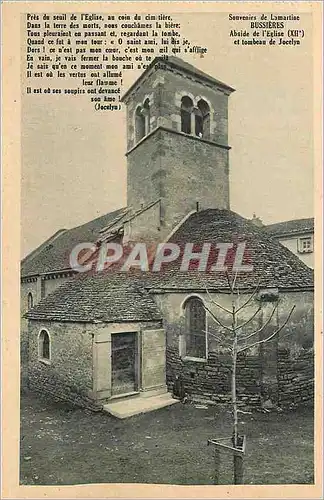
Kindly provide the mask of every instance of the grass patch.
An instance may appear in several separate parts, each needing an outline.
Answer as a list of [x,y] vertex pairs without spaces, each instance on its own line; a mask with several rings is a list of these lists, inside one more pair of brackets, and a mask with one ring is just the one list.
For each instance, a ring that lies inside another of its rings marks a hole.
[[[192,405],[180,403],[157,411],[123,420],[118,420],[104,413],[95,414],[65,405],[52,404],[30,393],[24,393],[21,402],[21,437],[20,478],[21,484],[58,485],[93,483],[125,483],[194,484],[213,484],[213,446],[207,446],[207,439],[231,435],[230,414],[217,406],[202,410]],[[306,408],[295,412],[245,415],[240,429],[247,435],[247,454],[245,460],[245,484],[313,484],[313,409]],[[231,460],[222,454],[222,484],[232,484],[232,473]]]

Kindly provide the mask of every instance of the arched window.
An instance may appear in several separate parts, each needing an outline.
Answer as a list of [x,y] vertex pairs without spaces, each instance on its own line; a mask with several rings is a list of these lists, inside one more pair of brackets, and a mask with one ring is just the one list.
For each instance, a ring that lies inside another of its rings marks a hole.
[[41,330],[38,341],[38,349],[39,359],[41,360],[45,360],[49,361],[50,359],[50,338],[48,332],[45,330]]
[[190,297],[185,304],[185,355],[189,357],[206,359],[207,355],[207,344],[206,321],[206,312],[202,300],[197,297]]
[[185,133],[190,134],[191,132],[191,118],[193,107],[193,103],[191,99],[187,96],[183,96],[181,102],[181,131]]
[[27,299],[28,303],[28,310],[32,309],[34,304],[33,303],[33,296],[31,292],[29,292],[28,295]]
[[144,137],[150,132],[150,103],[147,97],[143,105],[139,105],[136,109],[135,116],[135,132],[136,142],[140,141]]
[[195,110],[195,134],[200,137],[209,138],[210,136],[210,112],[209,105],[202,99],[200,99]]
[[195,135],[201,137],[203,137],[203,116],[201,111],[199,108],[195,108],[194,112],[195,120]]
[[145,135],[147,135],[150,131],[150,106],[149,99],[146,99],[143,105],[143,111],[145,122]]
[[140,141],[145,135],[145,115],[141,106],[138,106],[136,110],[135,117],[135,126],[136,142]]

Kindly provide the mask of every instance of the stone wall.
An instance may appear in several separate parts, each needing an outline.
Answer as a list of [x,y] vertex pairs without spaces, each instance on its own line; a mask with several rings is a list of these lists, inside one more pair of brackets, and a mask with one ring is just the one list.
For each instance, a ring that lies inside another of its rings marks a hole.
[[[268,336],[278,324],[282,324],[294,304],[296,308],[288,324],[279,336],[260,347],[251,349],[242,353],[238,361],[237,385],[239,401],[252,407],[267,402],[284,407],[303,404],[312,400],[313,396],[314,363],[313,354],[313,292],[304,292],[285,292],[280,294],[279,312],[267,327],[267,332],[263,335]],[[164,324],[167,334],[167,382],[170,390],[177,376],[181,376],[185,390],[191,397],[204,399],[214,402],[225,402],[230,400],[230,359],[219,342],[210,335],[208,339],[208,354],[206,360],[191,360],[181,355],[181,340],[183,329],[182,304],[191,293],[170,293],[155,296],[163,312]],[[272,309],[272,304],[264,304],[261,318],[249,325],[251,330],[257,329],[267,320]],[[224,307],[230,308],[230,296],[223,294],[212,294],[213,298]],[[220,330],[208,318],[208,331],[217,334]],[[255,308],[256,304],[251,304],[241,319],[243,323]],[[218,311],[218,316],[226,323],[225,313]],[[207,300],[206,293],[198,294],[203,300]]]
[[[229,173],[228,169],[229,155],[228,150],[206,141],[174,131],[163,129],[158,129],[153,132],[128,154],[127,198],[129,206],[135,209],[139,209],[141,204],[146,205],[161,199],[161,233],[164,237],[190,212],[197,209],[197,203],[200,210],[211,208],[217,208],[222,209],[229,208]],[[147,234],[156,234],[156,221],[152,219],[152,224],[148,224],[146,230]]]
[[51,278],[49,274],[44,281],[44,298],[53,292],[59,287],[64,284],[68,281],[71,281],[74,277],[73,275],[69,276],[52,277]]
[[31,292],[33,299],[33,303],[36,304],[40,299],[40,293],[39,288],[36,277],[26,282],[22,282],[20,288],[20,313],[21,317],[20,328],[20,339],[21,359],[21,363],[25,363],[27,361],[28,349],[28,320],[23,317],[28,311],[28,296]]
[[278,348],[278,371],[279,401],[280,407],[295,407],[314,403],[314,352],[312,348],[306,349],[302,348],[295,353],[286,348]]
[[25,363],[27,361],[28,341],[28,320],[24,316],[28,310],[28,296],[31,292],[33,299],[33,304],[36,305],[41,300],[42,296],[47,296],[67,281],[72,279],[69,277],[59,277],[52,279],[43,279],[39,276],[35,277],[23,279],[20,286],[20,309],[21,319],[20,334],[21,356],[21,362]]
[[[200,209],[213,208],[229,208],[229,162],[228,129],[228,92],[207,83],[198,76],[185,74],[162,64],[159,69],[153,68],[127,99],[127,159],[128,163],[127,182],[127,205],[135,210],[161,198],[161,224],[160,235],[162,240],[190,212],[196,209],[198,203]],[[188,95],[196,108],[202,98],[208,105],[210,110],[209,119],[209,130],[203,138],[196,137],[193,127],[190,134],[181,131],[181,98]],[[150,131],[141,140],[137,141],[134,129],[134,120],[136,108],[146,100],[150,99]],[[144,233],[156,235],[156,220],[150,225],[149,221]],[[134,234],[138,233],[142,228],[136,229],[136,219],[133,224]]]
[[[87,325],[79,323],[65,323],[30,321],[29,334],[28,386],[33,391],[49,395],[53,401],[62,400],[80,406],[95,408],[93,401],[89,397],[89,393],[92,389],[92,336],[87,328]],[[40,360],[38,353],[38,334],[44,328],[50,335],[50,361]]]
[[[286,349],[279,348],[276,376],[278,389],[278,393],[274,394],[265,383],[261,375],[262,371],[262,358],[258,356],[243,355],[238,359],[237,372],[237,394],[239,404],[250,407],[259,407],[262,403],[270,400],[271,404],[276,404],[283,408],[289,408],[314,404],[314,353],[312,349],[301,351],[296,359],[292,359],[291,353]],[[172,391],[176,376],[180,377],[183,384],[183,389],[190,399],[197,401],[216,403],[229,403],[231,399],[230,389],[231,363],[228,357],[211,352],[206,363],[199,363],[191,361],[185,361],[180,358],[176,349],[169,347],[167,351],[167,380],[168,390]]]
[[[138,332],[136,352],[141,352],[141,356],[136,357],[136,371],[138,371],[138,392],[145,392],[157,387],[165,388],[166,384],[165,375],[165,334],[160,321],[125,323],[93,323],[61,322],[45,322],[30,320],[29,325],[28,378],[28,388],[35,392],[49,396],[54,401],[63,401],[93,410],[100,410],[103,403],[112,396],[112,381],[111,350],[112,336],[119,333]],[[50,336],[50,360],[40,359],[38,349],[38,340],[39,334],[44,328]]]
[[53,368],[49,368],[39,365],[34,366],[32,371],[29,370],[28,388],[34,392],[42,396],[49,397],[52,402],[62,402],[71,404],[72,406],[84,408],[94,411],[101,411],[102,405],[98,403],[88,396],[86,392],[82,391],[79,386],[75,385],[73,379],[63,379]]
[[128,222],[127,226],[127,233],[123,239],[123,243],[126,244],[128,243],[130,239],[137,242],[143,240],[148,247],[151,244],[156,245],[156,243],[160,238],[161,222],[160,218],[161,218],[160,202],[157,202],[152,206],[144,211]]
[[[224,354],[210,353],[206,362],[198,362],[181,359],[176,349],[168,346],[167,351],[167,383],[169,391],[172,391],[176,376],[180,377],[183,384],[183,388],[189,399],[197,401],[217,403],[229,403],[231,399],[231,361],[230,356]],[[247,356],[243,355],[238,359],[237,372],[237,392],[239,404],[258,407],[261,399],[260,390],[260,360],[258,356]]]
[[127,150],[131,149],[136,143],[134,126],[135,120],[135,112],[137,107],[143,104],[147,98],[150,102],[150,129],[153,130],[156,126],[161,125],[174,130],[180,131],[180,116],[181,100],[184,95],[190,97],[195,107],[200,99],[206,100],[210,108],[210,123],[211,121],[210,139],[221,144],[227,144],[228,138],[228,94],[216,86],[212,86],[194,75],[183,74],[176,70],[172,70],[166,65],[162,63],[156,66],[137,87],[131,95],[127,99]]

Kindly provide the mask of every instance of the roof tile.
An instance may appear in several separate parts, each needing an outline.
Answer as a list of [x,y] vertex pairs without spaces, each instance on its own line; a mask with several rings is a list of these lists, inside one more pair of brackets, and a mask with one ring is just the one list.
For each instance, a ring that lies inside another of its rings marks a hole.
[[28,255],[23,261],[21,265],[21,276],[24,277],[30,275],[65,270],[70,268],[69,260],[71,251],[77,244],[86,242],[95,243],[101,236],[100,231],[113,221],[118,216],[126,209],[123,208],[109,213],[80,226],[67,230],[61,234],[37,253],[32,252],[29,259]]
[[37,320],[68,321],[79,321],[92,322],[96,321],[111,322],[144,321],[161,321],[161,314],[156,305],[154,300],[147,291],[142,288],[125,273],[100,272],[93,275],[79,275],[69,282],[63,285],[38,303],[34,308],[27,313],[26,318]]
[[314,232],[314,218],[307,218],[301,219],[292,220],[271,224],[264,227],[267,232],[273,236],[280,236],[297,234],[307,232]]
[[[104,271],[86,275],[79,275],[69,282],[63,285],[35,306],[26,316],[30,319],[42,319],[60,321],[102,321],[107,322],[130,321],[150,321],[161,320],[161,314],[150,292],[193,290],[208,288],[214,290],[229,291],[226,273],[222,272],[200,272],[195,267],[186,272],[179,270],[181,255],[179,259],[171,263],[160,272],[141,272],[137,270],[122,272],[115,266]],[[238,273],[237,284],[242,289],[250,289],[258,285],[263,288],[272,288],[300,290],[313,289],[313,271],[309,268],[295,255],[265,232],[263,228],[259,228],[236,213],[226,210],[215,210],[209,209],[192,214],[172,236],[169,241],[178,244],[183,248],[187,242],[201,247],[203,243],[233,243],[234,249],[238,242],[246,242],[244,262],[252,264],[254,271]],[[228,263],[230,269],[234,261]]]

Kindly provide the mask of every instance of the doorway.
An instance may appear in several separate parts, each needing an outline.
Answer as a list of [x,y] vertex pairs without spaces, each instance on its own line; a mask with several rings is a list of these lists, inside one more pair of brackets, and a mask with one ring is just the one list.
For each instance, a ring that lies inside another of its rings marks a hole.
[[138,391],[138,351],[137,332],[128,332],[126,333],[115,333],[111,336],[112,340],[111,347],[111,360],[112,364],[111,369],[112,383],[111,388],[113,396],[121,395]]

